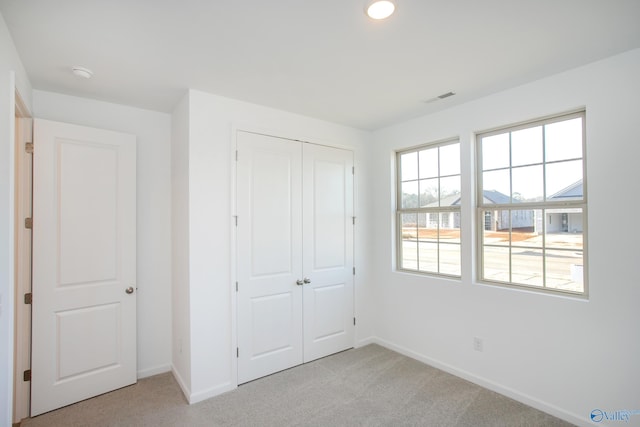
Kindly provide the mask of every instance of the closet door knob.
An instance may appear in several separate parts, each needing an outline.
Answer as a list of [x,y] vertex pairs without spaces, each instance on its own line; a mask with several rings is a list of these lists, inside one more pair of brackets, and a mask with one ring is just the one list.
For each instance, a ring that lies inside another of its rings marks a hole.
[[296,285],[301,286],[305,283],[303,280],[299,280],[299,279],[296,281]]
[[308,284],[311,283],[311,280],[307,278],[303,278],[305,279],[303,280],[304,284]]

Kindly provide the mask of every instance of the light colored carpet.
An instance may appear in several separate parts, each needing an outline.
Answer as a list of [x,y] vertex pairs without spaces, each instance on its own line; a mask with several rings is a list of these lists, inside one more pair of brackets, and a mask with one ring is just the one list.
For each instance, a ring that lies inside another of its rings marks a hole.
[[337,354],[242,385],[236,390],[193,405],[188,405],[171,374],[164,374],[140,380],[137,384],[109,393],[24,421],[23,427],[53,426],[475,426],[571,426],[566,422],[471,383],[377,345],[370,345]]

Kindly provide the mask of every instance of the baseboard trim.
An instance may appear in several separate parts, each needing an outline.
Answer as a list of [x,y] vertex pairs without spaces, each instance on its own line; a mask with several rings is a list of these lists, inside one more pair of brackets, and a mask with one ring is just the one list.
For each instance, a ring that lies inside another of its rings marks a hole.
[[140,379],[168,372],[172,370],[171,364],[167,364],[163,365],[159,365],[154,367],[141,370],[137,371],[137,378]]
[[221,384],[202,391],[196,393],[192,393],[188,398],[189,404],[194,404],[208,399],[227,392],[233,390],[237,388],[237,386],[229,382],[227,383]]
[[370,344],[377,343],[376,338],[372,336],[358,340],[355,344],[354,348],[358,348],[363,347]]
[[592,426],[588,419],[567,411],[552,404],[522,393],[514,389],[507,387],[471,373],[457,368],[453,366],[431,358],[399,345],[377,337],[372,337],[371,342],[436,368],[481,386],[485,388],[520,402],[573,424],[581,426]]
[[188,403],[189,401],[189,397],[191,393],[191,392],[173,364],[171,366],[171,372],[182,391],[183,394],[187,401]]

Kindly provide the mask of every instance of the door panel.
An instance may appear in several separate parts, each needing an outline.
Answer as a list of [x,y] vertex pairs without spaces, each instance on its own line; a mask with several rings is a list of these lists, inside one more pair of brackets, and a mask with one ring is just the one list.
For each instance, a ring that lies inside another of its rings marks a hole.
[[[56,319],[58,334],[59,362],[59,372],[58,376],[60,380],[68,380],[76,376],[116,366],[118,362],[119,345],[118,341],[119,333],[118,329],[120,304],[115,303],[77,309],[67,310],[56,313]],[[85,347],[93,349],[89,352],[77,352],[74,345],[67,345],[75,341],[81,341]]]
[[[59,228],[58,236],[60,248],[58,259],[59,286],[92,286],[95,282],[115,281],[117,274],[117,227],[118,157],[117,146],[90,145],[62,139],[58,139],[59,161]],[[90,218],[91,223],[90,227],[79,227],[84,218]],[[85,242],[101,242],[96,245],[89,245]]]
[[[268,276],[292,273],[293,252],[297,243],[291,240],[299,234],[292,231],[293,217],[297,212],[292,209],[292,191],[297,189],[292,182],[291,177],[294,159],[291,152],[277,153],[257,150],[246,154],[251,164],[251,178],[249,192],[251,200],[249,208],[249,217],[251,232],[251,277]],[[273,142],[279,145],[280,141]],[[286,151],[291,147],[285,147]],[[293,152],[294,158],[297,153]]]
[[31,416],[37,415],[136,382],[136,294],[124,292],[130,286],[135,292],[136,270],[136,149],[135,136],[43,120],[34,120],[33,272],[32,389]]
[[298,142],[245,132],[237,132],[238,159],[237,164],[237,204],[238,226],[237,233],[238,303],[238,382],[243,383],[302,363],[302,289],[295,282],[302,277],[301,224],[301,149]]
[[304,190],[303,225],[303,271],[310,283],[304,285],[303,307],[304,325],[304,358],[306,362],[352,347],[354,336],[353,313],[353,163],[353,155],[350,151],[310,144],[303,144],[303,186]]
[[251,316],[254,320],[252,334],[252,342],[251,353],[254,358],[261,358],[269,356],[274,356],[279,353],[288,351],[292,348],[291,325],[296,322],[292,317],[297,311],[294,305],[293,296],[291,292],[287,292],[279,294],[271,294],[260,297],[255,297],[251,299]]
[[[346,291],[344,283],[337,284],[317,285],[308,288],[307,294],[313,294],[304,296],[314,304],[305,306],[305,315],[313,319],[313,330],[306,333],[315,340],[326,340],[334,338],[345,333],[344,313],[348,308],[344,296]],[[344,350],[341,346],[337,351]]]

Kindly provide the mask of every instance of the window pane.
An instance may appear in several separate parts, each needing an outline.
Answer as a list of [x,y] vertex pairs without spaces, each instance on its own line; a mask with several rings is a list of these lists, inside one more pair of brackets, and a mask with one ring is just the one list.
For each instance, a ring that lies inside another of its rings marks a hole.
[[482,279],[505,282],[510,282],[509,265],[509,248],[503,248],[487,246],[483,246],[483,266]]
[[551,124],[545,126],[545,153],[547,162],[571,159],[582,158],[582,118],[575,118],[575,119],[563,121]]
[[507,246],[510,244],[509,221],[509,211],[505,210],[492,211],[488,210],[483,212],[484,223],[483,244]]
[[515,203],[523,201],[528,202],[535,202],[543,200],[543,185],[544,181],[543,176],[543,165],[537,165],[535,166],[520,167],[512,169],[512,176],[513,202]]
[[458,176],[452,176],[440,179],[440,206],[451,206],[455,205],[460,206],[461,182],[459,174]]
[[400,258],[400,268],[417,270],[417,246],[418,242],[417,238],[418,234],[417,223],[417,214],[413,213],[408,214],[401,214],[400,217],[401,224],[400,228],[402,237],[400,251],[401,251]]
[[546,167],[546,190],[547,200],[583,200],[582,171],[582,160],[572,161],[549,164]]
[[419,151],[419,160],[420,178],[432,178],[438,176],[438,147],[429,149]]
[[434,179],[428,179],[420,181],[420,207],[438,207],[438,179],[436,178]]
[[563,209],[549,209],[545,210],[546,222],[546,244],[548,248],[583,250],[583,216],[582,209],[576,208],[567,208]]
[[440,149],[440,176],[455,175],[460,174],[460,150],[459,143],[441,146]]
[[433,212],[428,214],[427,215],[427,228],[437,230],[438,228],[439,217],[438,213]]
[[533,286],[543,286],[544,282],[543,273],[543,254],[542,250],[525,248],[513,248],[512,251],[511,261],[512,265],[512,276],[511,281],[514,283]]
[[487,137],[481,139],[482,153],[482,166],[483,170],[487,170],[508,167],[509,165],[509,132],[506,133]]
[[401,154],[401,180],[404,181],[410,180],[414,180],[418,178],[418,152],[410,152],[412,153]]
[[439,236],[440,242],[456,243],[460,243],[460,212],[440,212],[440,223]]
[[413,208],[417,208],[419,206],[418,193],[418,181],[410,181],[402,183],[402,188],[401,209]]
[[484,203],[510,203],[510,193],[511,195],[510,182],[509,169],[499,170],[483,173],[483,189]]
[[584,292],[583,277],[583,255],[582,251],[569,251],[547,250],[545,258],[545,265],[547,277],[546,282],[547,287],[555,289],[577,292]]
[[449,244],[441,243],[439,246],[439,273],[460,276],[461,274],[460,261],[461,257],[460,244]]
[[540,248],[543,248],[542,227],[542,210],[526,209],[528,210],[511,210],[511,216],[512,226],[511,241],[514,246],[520,246]]
[[437,252],[438,248],[438,244],[434,242],[419,242],[419,270],[425,272],[429,272],[438,273],[438,254]]
[[419,215],[418,232],[418,236],[421,241],[428,241],[437,242],[438,238],[438,213],[423,213]]
[[535,127],[516,131],[511,134],[512,166],[529,165],[531,164],[542,163],[543,159],[542,140],[542,126]]

